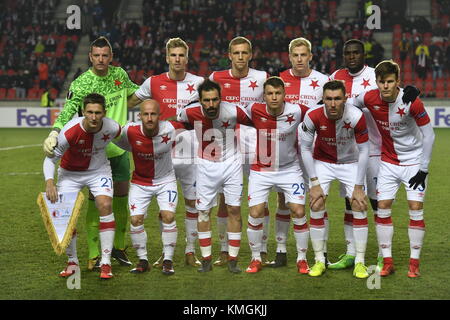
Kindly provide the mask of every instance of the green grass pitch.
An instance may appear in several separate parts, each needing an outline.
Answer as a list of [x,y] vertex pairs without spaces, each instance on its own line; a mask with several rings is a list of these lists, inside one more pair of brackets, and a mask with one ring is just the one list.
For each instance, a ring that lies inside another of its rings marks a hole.
[[[208,274],[199,274],[194,268],[184,266],[184,204],[181,198],[177,209],[178,242],[175,254],[175,276],[167,277],[154,268],[147,274],[139,275],[129,274],[129,268],[113,263],[114,278],[109,281],[100,281],[97,272],[86,271],[87,249],[84,228],[85,206],[78,222],[79,237],[78,252],[81,264],[81,290],[68,290],[65,279],[58,278],[58,274],[65,265],[66,256],[55,256],[36,204],[37,194],[45,189],[42,171],[43,153],[40,146],[29,146],[42,143],[48,133],[48,129],[0,129],[0,195],[1,219],[0,234],[0,299],[152,299],[171,300],[186,299],[199,300],[206,299],[235,300],[244,299],[255,300],[266,299],[270,300],[341,299],[450,299],[450,263],[449,235],[450,217],[448,207],[448,196],[450,192],[448,161],[450,154],[450,130],[435,128],[436,138],[430,170],[429,183],[425,206],[426,235],[421,257],[421,278],[410,279],[406,276],[409,257],[409,243],[407,234],[408,216],[404,189],[400,191],[393,209],[394,233],[393,253],[397,273],[381,280],[381,289],[368,290],[367,281],[353,278],[351,270],[327,271],[320,279],[298,274],[295,267],[296,251],[291,227],[288,243],[288,266],[280,269],[264,269],[258,274],[230,274],[225,267],[216,267]],[[343,227],[343,203],[334,184],[329,197],[328,206],[330,224],[329,257],[332,262],[345,250]],[[148,234],[149,258],[151,262],[158,258],[162,248],[157,221],[157,207],[153,202],[145,224]],[[248,208],[246,198],[242,204],[243,230],[239,265],[244,270],[250,260],[250,253],[246,233]],[[377,250],[374,223],[369,209],[369,239],[365,264],[371,265],[376,263]],[[269,254],[273,260],[275,251],[274,226],[275,195],[271,195],[270,202],[271,215]],[[213,213],[213,255],[217,256],[219,248],[215,226],[216,219]],[[135,251],[129,247],[128,252],[132,260],[136,263]],[[313,252],[310,244],[308,260],[313,265]],[[14,146],[28,146],[23,148],[6,149]],[[128,236],[128,245],[132,246]]]

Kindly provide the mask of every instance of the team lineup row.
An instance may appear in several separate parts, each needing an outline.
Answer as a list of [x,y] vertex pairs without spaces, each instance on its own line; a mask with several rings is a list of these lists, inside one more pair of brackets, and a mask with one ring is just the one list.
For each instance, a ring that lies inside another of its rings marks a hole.
[[[121,68],[110,66],[113,51],[105,37],[94,40],[90,52],[91,68],[72,83],[64,107],[44,145],[47,157],[44,162],[47,196],[54,202],[58,197],[52,178],[55,164],[60,157],[58,192],[76,191],[88,185],[92,196],[88,208],[87,222],[90,270],[98,263],[101,278],[112,278],[110,255],[122,263],[131,265],[124,250],[128,209],[131,216],[130,237],[140,259],[133,273],[149,271],[146,246],[147,238],[144,221],[151,198],[156,195],[159,204],[163,255],[154,265],[162,265],[163,274],[174,274],[172,261],[177,232],[174,214],[177,204],[176,179],[181,184],[186,210],[186,263],[206,273],[215,265],[227,264],[230,272],[240,273],[237,261],[240,246],[242,226],[240,207],[242,192],[242,171],[249,175],[249,215],[247,233],[253,258],[245,272],[256,273],[267,263],[268,195],[273,186],[279,192],[276,220],[277,254],[272,266],[286,266],[286,240],[292,215],[297,252],[298,272],[318,277],[326,271],[327,261],[328,223],[325,204],[330,182],[336,179],[341,182],[342,196],[346,198],[345,230],[347,251],[338,262],[327,267],[337,269],[352,267],[356,278],[368,277],[364,259],[368,233],[365,182],[367,172],[367,193],[376,217],[377,236],[380,248],[380,274],[385,277],[394,271],[391,248],[393,230],[390,216],[393,199],[401,183],[406,185],[411,219],[409,229],[411,256],[408,277],[419,276],[419,257],[424,235],[423,207],[426,179],[434,137],[430,121],[414,87],[399,89],[399,67],[391,61],[381,62],[375,70],[364,65],[364,49],[360,40],[349,40],[344,47],[345,68],[337,71],[329,77],[310,69],[311,45],[305,38],[294,39],[288,47],[292,68],[274,77],[248,67],[252,52],[250,40],[237,36],[229,45],[230,70],[215,72],[206,80],[186,72],[188,46],[180,38],[170,39],[166,45],[166,58],[170,72],[149,78],[138,88]],[[210,212],[219,191],[224,194],[219,201],[218,228],[221,245],[220,259],[212,262]],[[70,261],[60,275],[69,276],[79,264],[76,252],[76,234],[66,251]],[[126,123],[126,107],[133,107],[140,102],[140,123]],[[310,237],[315,255],[315,263],[310,269],[305,257]],[[128,200],[129,162],[125,150],[131,152],[135,164]],[[310,221],[308,226],[305,214],[305,195],[308,185],[310,194]],[[244,166],[238,160],[234,129],[243,148]],[[197,151],[195,167],[187,162],[192,145]],[[195,257],[195,244],[198,237],[202,258],[200,263]],[[95,238],[96,233],[100,238],[101,258]],[[70,120],[81,109],[84,116]]]

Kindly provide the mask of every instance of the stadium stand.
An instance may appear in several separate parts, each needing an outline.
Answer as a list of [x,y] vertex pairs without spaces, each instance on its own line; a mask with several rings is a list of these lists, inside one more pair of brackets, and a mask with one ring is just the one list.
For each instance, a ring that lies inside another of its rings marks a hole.
[[[254,54],[251,66],[274,75],[289,67],[288,44],[293,38],[301,36],[311,40],[314,55],[311,67],[328,75],[341,67],[343,42],[351,38],[359,38],[365,43],[367,63],[372,67],[385,58],[383,45],[374,38],[373,31],[364,26],[367,16],[366,8],[369,3],[382,7],[382,32],[392,32],[392,57],[402,65],[402,82],[411,83],[417,80],[419,88],[429,96],[447,97],[447,78],[450,73],[449,20],[449,0],[431,0],[431,16],[434,26],[424,17],[407,18],[407,0],[394,1],[378,0],[369,1],[359,0],[357,17],[338,20],[337,13],[342,0],[302,0],[298,1],[268,0],[236,1],[182,0],[142,0],[142,21],[120,21],[114,11],[106,1],[84,0],[81,11],[86,12],[90,41],[102,35],[110,39],[114,52],[114,65],[122,66],[127,71],[134,82],[140,84],[149,76],[166,71],[164,44],[171,37],[180,37],[187,41],[191,49],[189,71],[205,77],[213,71],[229,68],[229,62],[227,54],[229,41],[236,35],[245,36],[252,41]],[[38,99],[46,86],[50,84],[53,95],[57,96],[68,74],[81,34],[70,30],[52,20],[55,9],[60,1],[31,0],[33,9],[29,11],[29,1],[17,1],[7,0],[0,4],[0,24],[3,32],[0,36],[0,99]],[[424,71],[417,67],[419,58],[416,51],[422,42],[428,49]]]
[[72,58],[76,48],[79,36],[76,32],[66,29],[64,25],[59,24],[51,19],[59,1],[32,0],[28,1],[15,1],[7,0],[0,3],[0,27],[2,31],[0,43],[0,99],[15,100],[37,100],[48,85],[51,89],[52,96],[56,97],[61,89],[62,84],[70,68]]

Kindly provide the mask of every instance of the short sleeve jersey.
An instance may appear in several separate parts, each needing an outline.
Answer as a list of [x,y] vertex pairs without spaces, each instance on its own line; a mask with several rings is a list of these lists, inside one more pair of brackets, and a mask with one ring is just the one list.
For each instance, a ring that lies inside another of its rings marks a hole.
[[60,166],[65,169],[71,171],[90,171],[99,169],[104,166],[110,165],[106,155],[106,148],[109,143],[120,134],[121,128],[119,124],[113,120],[108,118],[103,118],[103,124],[101,130],[96,133],[89,133],[84,129],[82,123],[85,117],[77,117],[69,122],[63,127],[58,136],[58,144],[55,150],[55,159],[61,158],[61,162]]
[[177,115],[177,109],[179,109],[190,103],[199,99],[197,88],[204,80],[203,78],[187,72],[184,79],[179,81],[170,79],[168,72],[153,76],[145,80],[145,81],[135,93],[135,94],[139,99],[143,100],[151,98],[159,102],[161,112],[160,119],[163,120]]
[[153,186],[175,181],[175,176],[171,158],[171,150],[177,133],[184,129],[183,125],[175,121],[160,121],[158,133],[151,138],[145,135],[142,128],[142,122],[132,123],[128,123],[124,128],[119,140],[115,143],[122,148],[132,153],[135,166],[132,176],[131,182],[141,185],[148,186]]
[[216,119],[209,119],[203,114],[203,110],[200,103],[194,103],[181,110],[178,116],[178,121],[188,124],[194,128],[199,145],[197,155],[200,158],[215,162],[222,162],[238,154],[237,143],[234,131],[237,124],[250,125],[251,121],[247,115],[244,109],[239,106],[225,102],[221,102],[219,114]]
[[291,68],[280,73],[280,76],[285,83],[285,88],[286,94],[285,101],[297,104],[301,104],[311,108],[315,107],[322,98],[323,92],[322,86],[329,81],[329,77],[315,70],[311,70],[310,75],[305,77],[296,77],[293,73]]
[[255,103],[250,105],[247,110],[256,130],[257,128],[256,161],[251,165],[251,170],[258,171],[277,171],[293,167],[299,167],[298,156],[297,129],[299,125],[303,120],[308,108],[302,105],[285,102],[283,112],[275,117],[267,111],[267,105],[262,103]]
[[[372,90],[377,88],[376,83],[376,79],[374,69],[368,66],[364,66],[362,70],[355,74],[350,73],[346,68],[335,71],[330,77],[331,80],[341,80],[345,81],[346,91],[348,98],[348,103],[352,103],[355,97],[359,94],[366,91]],[[381,152],[381,136],[379,131],[371,114],[367,110],[363,110],[365,116],[369,134],[369,156],[380,156]]]
[[[109,66],[108,74],[104,77],[98,76],[90,69],[85,72],[72,82],[69,89],[63,109],[54,123],[54,127],[61,129],[66,123],[70,121],[77,112],[83,108],[83,100],[85,96],[91,93],[97,93],[103,95],[106,100],[106,116],[116,121],[121,125],[125,125],[128,117],[127,97],[134,93],[139,87],[130,80],[126,71],[119,67]],[[125,152],[113,144],[107,146],[107,154],[108,158],[117,157]]]
[[246,77],[238,78],[232,76],[231,69],[213,72],[210,76],[210,80],[217,82],[221,85],[221,94],[222,100],[234,104],[238,104],[243,107],[254,102],[263,102],[263,85],[268,76],[267,72],[249,68],[249,71]]

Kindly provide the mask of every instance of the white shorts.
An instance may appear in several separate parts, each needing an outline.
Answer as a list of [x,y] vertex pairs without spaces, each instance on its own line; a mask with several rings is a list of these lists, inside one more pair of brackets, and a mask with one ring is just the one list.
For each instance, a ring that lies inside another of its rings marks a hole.
[[187,163],[186,159],[177,159],[173,158],[172,160],[176,178],[180,183],[184,198],[188,200],[196,200],[196,185],[195,181],[196,177],[196,165],[192,159],[192,163]]
[[238,140],[240,153],[242,154],[243,172],[244,176],[249,176],[250,170],[251,165],[255,159],[256,151],[256,142],[257,130],[252,127],[240,125],[238,130],[235,131],[238,136]]
[[57,188],[59,192],[79,192],[85,185],[95,197],[102,195],[113,198],[113,185],[111,169],[108,162],[108,165],[100,169],[91,172],[85,171],[72,171],[66,170],[60,167],[58,169],[58,177]]
[[[332,180],[338,180],[345,189],[345,197],[350,198],[352,197],[355,183],[357,176],[358,163],[356,162],[353,163],[339,164],[330,163],[317,160],[314,161],[317,176],[318,174],[318,179],[325,194],[328,195],[329,190]],[[311,184],[309,187],[311,188]]]
[[[407,200],[422,202],[423,203],[426,191],[421,185],[415,190],[409,187],[409,180],[416,175],[420,168],[419,164],[411,166],[400,166],[381,161],[378,177],[377,185],[378,201],[385,200],[395,199],[396,194],[402,182],[404,184],[407,196]],[[424,181],[427,187],[428,178]]]
[[243,186],[242,167],[241,161],[236,161],[237,157],[232,157],[222,162],[213,162],[202,159],[197,159],[196,182],[196,191],[197,195],[196,208],[203,211],[207,210],[215,206],[217,193],[223,190],[226,204],[233,206],[240,206],[241,202]]
[[[366,175],[366,182],[365,187],[367,187],[367,194],[370,199],[377,199],[376,187],[377,181],[377,177],[381,160],[381,156],[370,156],[369,158],[367,170]],[[340,197],[345,198],[346,196],[346,190],[342,183],[341,185],[340,183]]]
[[178,201],[178,194],[176,181],[172,181],[164,184],[153,186],[144,186],[133,183],[130,183],[130,188],[128,200],[130,216],[144,215],[146,218],[148,208],[154,196],[156,196],[160,211],[168,211],[175,212]]
[[277,192],[283,192],[285,196],[285,203],[290,203],[305,204],[306,190],[304,182],[300,168],[296,169],[294,168],[286,171],[270,172],[264,172],[251,170],[249,179],[248,190],[248,203],[249,207],[257,205],[261,203],[267,202],[270,191],[274,187]]
[[376,193],[377,186],[377,182],[379,169],[381,161],[381,156],[371,156],[373,157],[369,157],[369,159],[367,171],[366,176],[367,194],[370,199],[377,199],[377,191]]

